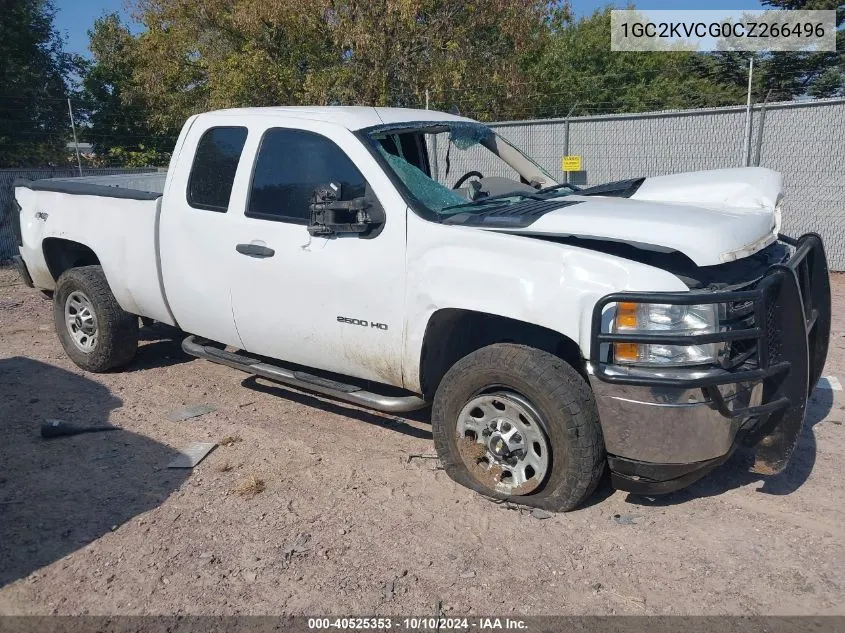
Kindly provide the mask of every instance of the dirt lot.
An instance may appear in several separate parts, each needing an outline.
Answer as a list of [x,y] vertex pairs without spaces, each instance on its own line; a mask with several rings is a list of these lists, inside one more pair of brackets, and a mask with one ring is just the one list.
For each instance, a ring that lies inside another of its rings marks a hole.
[[[787,473],[767,479],[747,473],[748,455],[741,454],[687,491],[651,500],[613,491],[606,483],[584,509],[540,521],[527,512],[492,503],[451,482],[434,459],[426,413],[410,419],[372,413],[253,380],[234,370],[184,356],[177,342],[147,329],[137,359],[127,371],[103,375],[82,374],[65,356],[54,334],[50,304],[8,270],[0,271],[0,491],[0,613],[7,614],[213,614],[435,614],[440,603],[445,614],[845,614],[845,512],[843,508],[845,441],[845,391],[817,390],[810,407],[807,427]],[[845,275],[835,276],[834,331],[826,374],[845,380]],[[50,417],[84,423],[111,422],[125,430],[44,441],[37,435],[41,421]],[[177,450],[193,441],[220,441],[228,436],[238,441],[219,447],[192,472],[165,469]],[[214,413],[179,422],[168,421],[168,411],[190,404],[213,404]]]

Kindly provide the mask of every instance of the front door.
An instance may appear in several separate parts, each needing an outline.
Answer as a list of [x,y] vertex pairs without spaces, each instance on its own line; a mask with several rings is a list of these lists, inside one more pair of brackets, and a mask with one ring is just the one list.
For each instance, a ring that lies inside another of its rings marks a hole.
[[[243,214],[232,237],[231,252],[236,252],[232,301],[236,327],[246,350],[295,363],[401,387],[405,283],[405,205],[371,155],[351,132],[331,125],[331,140],[317,124],[310,130],[275,127],[263,130],[245,199]],[[384,206],[387,221],[375,235],[343,234],[327,237],[309,235],[310,201],[315,187],[329,183],[340,184],[343,200],[363,196]]]

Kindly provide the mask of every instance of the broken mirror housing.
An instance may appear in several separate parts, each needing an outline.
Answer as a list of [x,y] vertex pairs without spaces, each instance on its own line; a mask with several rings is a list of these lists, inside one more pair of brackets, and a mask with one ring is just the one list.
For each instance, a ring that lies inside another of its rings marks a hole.
[[310,205],[311,219],[307,231],[313,236],[323,236],[344,233],[364,233],[370,229],[372,220],[367,210],[371,205],[364,196],[359,197],[348,200],[342,200],[343,189],[341,183],[331,182],[314,188]]

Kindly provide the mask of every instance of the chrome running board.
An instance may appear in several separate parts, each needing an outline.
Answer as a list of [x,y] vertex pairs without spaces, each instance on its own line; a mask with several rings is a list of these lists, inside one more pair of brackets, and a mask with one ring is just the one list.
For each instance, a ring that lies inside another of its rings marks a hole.
[[428,404],[417,396],[386,396],[364,390],[360,387],[335,381],[300,371],[292,371],[240,354],[230,352],[199,343],[195,336],[188,336],[182,343],[182,350],[189,355],[227,366],[277,382],[300,389],[326,395],[358,405],[388,413],[399,413],[408,412],[424,408]]

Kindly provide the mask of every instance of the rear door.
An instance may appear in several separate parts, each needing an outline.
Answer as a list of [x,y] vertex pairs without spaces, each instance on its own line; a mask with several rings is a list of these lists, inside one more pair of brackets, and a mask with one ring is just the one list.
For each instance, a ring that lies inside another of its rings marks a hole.
[[[244,212],[227,248],[235,255],[232,301],[238,331],[246,350],[312,367],[401,386],[405,287],[406,206],[390,181],[361,142],[348,130],[329,124],[302,121],[293,128],[267,127],[254,139],[256,159],[248,185]],[[332,182],[342,184],[343,200],[365,195],[385,209],[386,221],[378,232],[365,238],[352,233],[323,237],[309,235],[310,203],[314,188]]]
[[166,187],[157,235],[160,241],[161,270],[167,299],[178,324],[184,331],[237,347],[242,345],[233,318],[230,289],[237,280],[233,269],[234,247],[232,234],[233,216],[231,200],[233,185],[237,179],[247,179],[252,162],[242,159],[249,134],[247,126],[233,124],[232,117],[202,116],[194,122],[180,146],[187,149],[197,148],[192,158],[178,156],[173,160],[174,168]]

